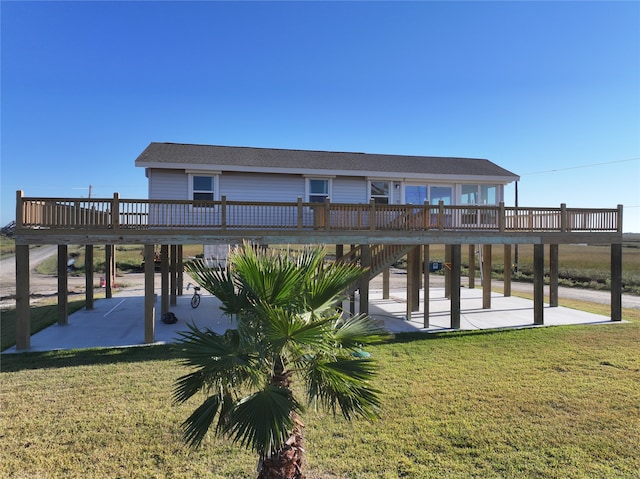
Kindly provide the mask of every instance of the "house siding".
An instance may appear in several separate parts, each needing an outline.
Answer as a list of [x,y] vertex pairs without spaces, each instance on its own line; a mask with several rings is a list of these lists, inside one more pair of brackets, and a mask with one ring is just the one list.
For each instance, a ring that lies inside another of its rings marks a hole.
[[337,177],[333,179],[332,186],[332,196],[331,201],[338,203],[367,203],[369,200],[367,192],[367,180],[362,177]]
[[226,196],[228,200],[243,201],[261,201],[288,202],[297,201],[298,196],[304,199],[305,191],[305,181],[303,177],[299,175],[263,174],[223,173],[220,177],[220,196]]
[[188,200],[188,192],[189,188],[188,181],[188,175],[182,170],[167,170],[151,169],[149,173],[149,199],[176,200]]

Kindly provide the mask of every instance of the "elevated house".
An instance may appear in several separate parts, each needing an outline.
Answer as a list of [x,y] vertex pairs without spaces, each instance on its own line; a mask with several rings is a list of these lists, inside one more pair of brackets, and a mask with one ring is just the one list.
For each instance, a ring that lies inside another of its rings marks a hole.
[[[462,244],[474,248],[482,244],[484,307],[490,308],[491,245],[505,246],[505,264],[510,264],[512,244],[534,244],[534,323],[543,323],[544,244],[550,245],[551,306],[557,305],[558,244],[597,241],[612,245],[612,320],[621,320],[621,275],[622,205],[611,209],[505,206],[504,187],[520,177],[486,159],[413,156],[159,143],[151,143],[134,162],[144,170],[148,181],[148,199],[98,198],[28,198],[18,191],[16,228],[17,304],[18,315],[17,348],[29,348],[28,244],[59,244],[59,322],[66,322],[66,255],[67,244],[85,244],[87,249],[87,308],[93,307],[92,245],[105,244],[108,257],[114,244],[145,244],[145,281],[144,342],[154,341],[154,246],[161,245],[162,280],[161,313],[165,313],[181,292],[182,244],[228,245],[247,240],[261,244],[335,244],[339,261],[356,261],[369,269],[369,277],[386,272],[392,263],[404,255],[408,256],[407,313],[417,310],[421,275],[428,275],[429,244],[445,244],[450,271],[447,284],[451,299],[451,327],[459,327],[460,252]],[[368,309],[368,277],[357,286],[361,312]],[[510,268],[505,269],[505,294],[510,294]],[[428,325],[428,296],[425,302],[425,325]]]

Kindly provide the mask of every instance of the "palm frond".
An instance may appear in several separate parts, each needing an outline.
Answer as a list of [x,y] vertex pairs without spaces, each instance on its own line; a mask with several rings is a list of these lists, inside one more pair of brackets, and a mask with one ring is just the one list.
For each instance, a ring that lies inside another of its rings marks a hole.
[[336,302],[340,301],[346,297],[346,291],[349,286],[362,277],[365,271],[356,266],[342,263],[335,263],[323,268],[317,270],[315,274],[309,278],[306,285],[307,297],[307,304],[310,310],[321,311],[334,306]]
[[238,251],[232,259],[234,268],[242,288],[253,302],[261,302],[280,306],[290,305],[299,301],[300,284],[303,274],[296,266],[294,262],[284,254],[271,254],[257,255],[251,246],[244,245],[242,250]]
[[184,365],[197,369],[179,378],[175,384],[173,396],[174,402],[179,403],[184,402],[201,390],[207,390],[213,387],[236,388],[247,382],[254,383],[258,381],[259,374],[256,366],[257,358],[253,350],[240,343],[237,331],[229,330],[224,335],[220,335],[210,330],[200,330],[193,325],[189,325],[189,331],[180,333],[181,339],[177,342],[177,347],[180,351]]
[[378,325],[371,317],[365,314],[360,314],[339,322],[338,321],[335,331],[333,332],[336,342],[345,348],[352,348],[362,345],[378,343],[389,338],[389,334],[383,327]]
[[319,358],[315,358],[308,371],[307,382],[307,395],[310,403],[319,403],[335,412],[338,406],[344,417],[348,420],[355,416],[362,417],[371,420],[378,417],[380,408],[379,391],[370,387],[369,382],[375,375],[374,363],[369,359],[339,359],[335,361],[330,361]]
[[209,397],[182,423],[184,441],[191,447],[195,448],[199,447],[215,418],[218,413],[221,402],[221,398],[218,394]]
[[329,318],[310,322],[300,315],[280,307],[273,307],[265,304],[261,309],[266,324],[265,337],[275,354],[285,354],[310,348],[315,349],[320,349],[324,347],[333,318]]
[[230,416],[230,422],[225,432],[231,436],[234,442],[238,442],[245,447],[249,447],[264,457],[279,449],[284,442],[292,432],[294,424],[291,414],[300,412],[302,408],[289,389],[268,385],[263,389],[245,398],[237,403]]
[[209,267],[206,262],[201,259],[196,259],[185,264],[185,269],[200,286],[219,299],[222,303],[221,310],[226,314],[230,316],[237,315],[247,308],[247,299],[243,292],[237,290],[236,286],[234,276],[229,269],[217,269]]

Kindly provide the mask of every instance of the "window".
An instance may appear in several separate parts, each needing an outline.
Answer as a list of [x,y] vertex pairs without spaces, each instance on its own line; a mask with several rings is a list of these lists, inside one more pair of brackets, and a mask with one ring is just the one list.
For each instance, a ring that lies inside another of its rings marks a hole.
[[435,204],[442,200],[444,205],[452,205],[452,187],[448,186],[430,186],[430,203]]
[[463,184],[461,188],[461,204],[476,205],[497,205],[497,197],[498,187],[494,185]]
[[405,188],[405,204],[415,204],[419,205],[424,203],[428,199],[427,195],[428,187],[425,185],[407,185]]
[[191,175],[191,198],[195,201],[213,201],[215,198],[215,176],[209,176]]
[[497,185],[481,185],[481,198],[483,204],[492,205],[498,205],[497,192]]
[[308,190],[308,202],[319,203],[324,202],[329,196],[329,179],[323,178],[307,178]]
[[376,204],[389,204],[390,186],[390,181],[371,181],[370,186],[370,198],[373,199]]
[[463,184],[461,191],[461,204],[471,205],[475,205],[479,204],[479,189],[477,184]]

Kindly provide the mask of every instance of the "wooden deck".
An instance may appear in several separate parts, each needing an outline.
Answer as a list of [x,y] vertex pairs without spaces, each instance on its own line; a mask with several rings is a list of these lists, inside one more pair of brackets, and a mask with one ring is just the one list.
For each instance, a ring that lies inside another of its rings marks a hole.
[[221,200],[208,202],[167,200],[121,199],[117,193],[111,198],[43,198],[25,197],[18,191],[15,238],[18,244],[175,244],[236,242],[245,239],[266,243],[294,243],[451,244],[491,243],[498,244],[555,244],[597,241],[616,243],[622,239],[622,206],[609,209],[568,208],[563,204],[556,208],[459,205],[430,204],[414,205],[354,204],[290,202],[250,202]]

